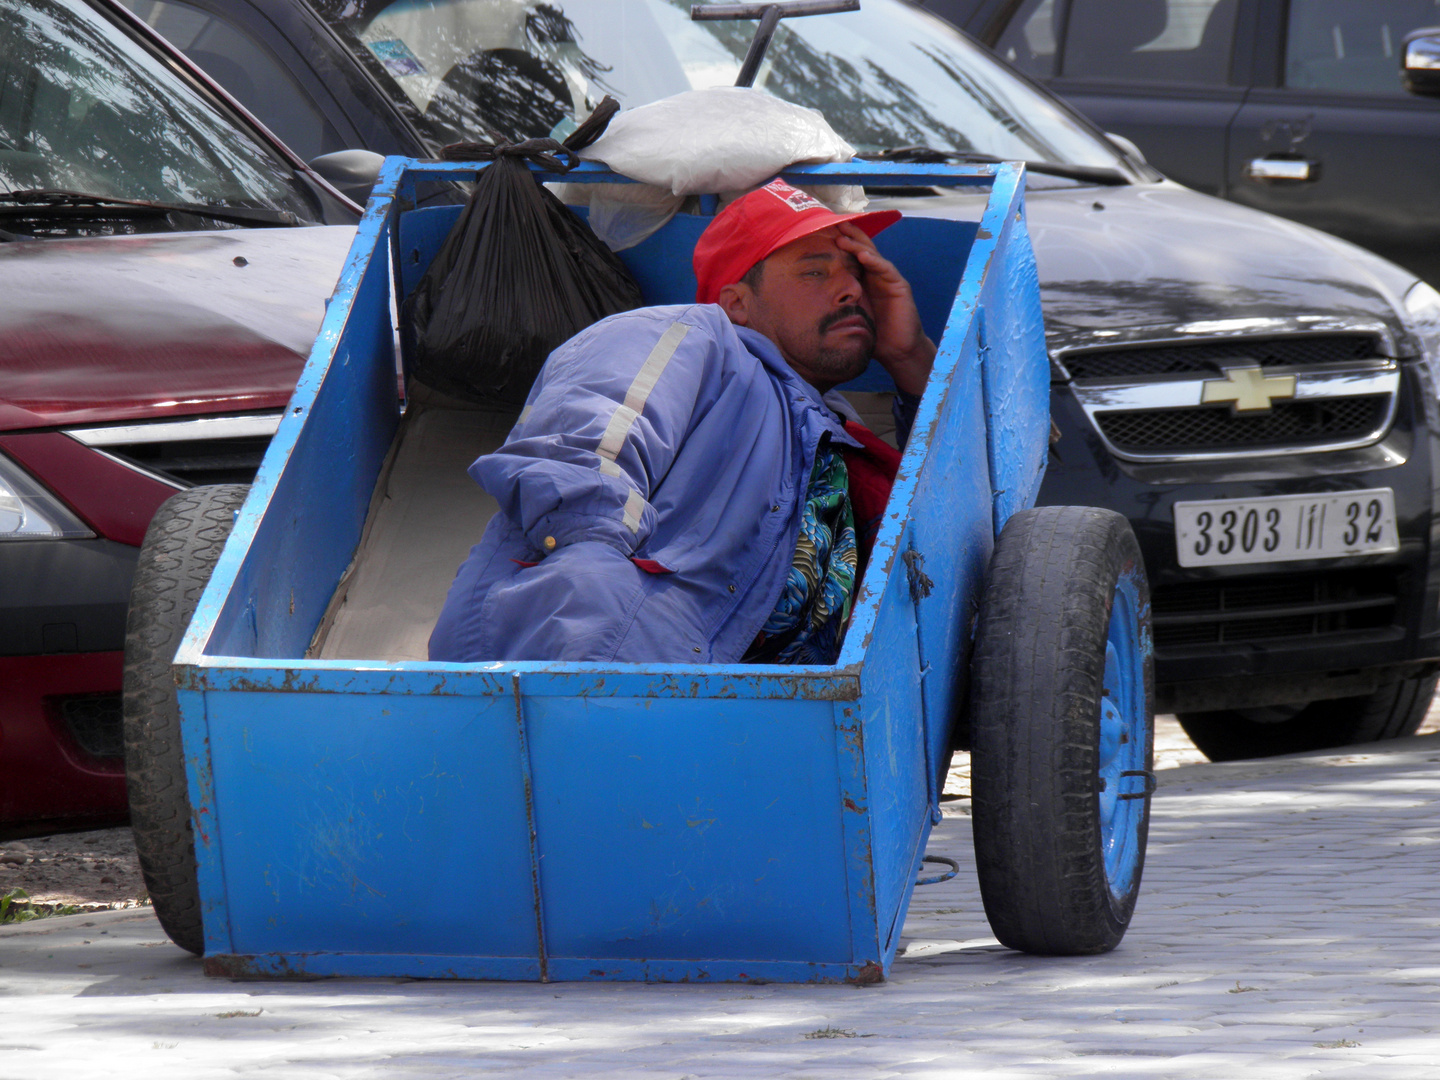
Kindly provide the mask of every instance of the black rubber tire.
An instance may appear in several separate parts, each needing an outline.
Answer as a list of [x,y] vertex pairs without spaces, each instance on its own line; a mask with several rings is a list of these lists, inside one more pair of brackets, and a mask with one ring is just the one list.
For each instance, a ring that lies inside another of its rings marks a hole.
[[[1113,883],[1107,869],[1100,782],[1102,709],[1111,610],[1124,580],[1134,646],[1128,661],[1134,684],[1144,689],[1133,696],[1137,731],[1129,750],[1138,768],[1153,770],[1153,666],[1150,647],[1149,598],[1140,551],[1126,518],[1111,511],[1085,507],[1043,507],[1014,514],[997,540],[977,628],[971,690],[973,826],[978,875],[986,915],[1001,944],[1040,955],[1088,955],[1114,949],[1128,927],[1138,893],[1149,819],[1149,797],[1124,805],[1137,807],[1127,877]],[[1144,780],[1130,775],[1126,791],[1144,790]]]
[[1179,723],[1199,750],[1214,762],[1318,751],[1414,735],[1424,720],[1440,676],[1416,676],[1383,685],[1369,695],[1318,701],[1296,706],[1178,714]]
[[144,880],[157,917],[171,940],[196,955],[203,953],[204,937],[180,721],[171,666],[177,649],[249,489],[247,485],[216,485],[189,489],[169,498],[154,515],[141,547],[131,593],[125,642],[123,713],[127,784],[132,828]]

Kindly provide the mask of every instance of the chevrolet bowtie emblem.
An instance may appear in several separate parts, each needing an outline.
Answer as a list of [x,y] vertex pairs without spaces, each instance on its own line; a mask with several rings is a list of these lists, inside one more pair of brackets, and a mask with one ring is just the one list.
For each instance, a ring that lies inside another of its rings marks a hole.
[[1202,385],[1201,404],[1223,403],[1230,402],[1236,411],[1252,411],[1269,410],[1273,399],[1295,397],[1296,378],[1292,376],[1266,376],[1259,364],[1238,364],[1224,367],[1224,378],[1205,381]]

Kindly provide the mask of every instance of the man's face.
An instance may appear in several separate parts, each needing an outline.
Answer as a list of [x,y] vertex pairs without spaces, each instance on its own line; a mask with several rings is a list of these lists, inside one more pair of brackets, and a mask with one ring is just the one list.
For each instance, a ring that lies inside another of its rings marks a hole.
[[856,377],[865,370],[875,344],[875,321],[864,286],[864,272],[855,256],[837,246],[838,229],[829,228],[801,238],[774,252],[764,261],[760,282],[753,288],[743,283],[722,290],[721,301],[732,321],[759,331],[776,344],[785,360],[805,379],[823,391]]

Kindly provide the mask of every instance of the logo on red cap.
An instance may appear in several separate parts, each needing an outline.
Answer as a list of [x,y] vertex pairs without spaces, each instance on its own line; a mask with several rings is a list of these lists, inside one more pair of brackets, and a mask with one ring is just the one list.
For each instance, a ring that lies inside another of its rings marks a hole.
[[777,179],[764,186],[762,189],[774,195],[786,204],[789,208],[798,213],[809,209],[829,209],[821,202],[812,196]]

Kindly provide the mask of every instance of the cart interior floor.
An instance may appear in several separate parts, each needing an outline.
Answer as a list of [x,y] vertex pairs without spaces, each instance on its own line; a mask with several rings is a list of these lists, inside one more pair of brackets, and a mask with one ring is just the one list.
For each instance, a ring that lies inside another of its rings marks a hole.
[[[467,467],[478,457],[499,448],[518,417],[519,409],[495,409],[466,405],[411,384],[415,395],[399,425],[387,462],[380,475],[356,556],[341,580],[306,654],[309,658],[394,661],[428,659],[428,640],[456,572],[499,505],[470,478]],[[892,394],[852,393],[846,396],[864,423],[893,446]]]
[[387,463],[380,476],[356,556],[341,581],[307,654],[314,659],[427,660],[428,640],[456,571],[498,507],[496,502],[471,479],[466,470],[475,459],[500,447],[520,411],[451,407],[432,401],[413,399],[397,431]]

